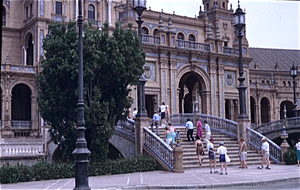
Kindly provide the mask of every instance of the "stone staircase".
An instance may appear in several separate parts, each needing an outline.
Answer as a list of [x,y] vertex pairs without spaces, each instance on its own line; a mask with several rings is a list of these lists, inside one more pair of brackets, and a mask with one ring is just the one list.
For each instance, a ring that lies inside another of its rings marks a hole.
[[[176,129],[179,129],[182,140],[181,145],[183,149],[183,168],[185,169],[189,169],[203,167],[209,167],[209,163],[208,154],[206,148],[206,144],[203,139],[202,141],[205,149],[205,155],[201,157],[203,158],[202,166],[199,165],[199,161],[197,155],[196,156],[196,151],[194,143],[190,142],[187,141],[187,139],[184,127],[180,127],[176,127]],[[215,152],[217,151],[216,150],[219,146],[219,142],[222,141],[224,142],[224,146],[227,148],[228,156],[230,157],[231,161],[230,163],[227,163],[227,166],[240,166],[240,163],[238,155],[239,150],[238,148],[238,144],[237,140],[230,137],[226,135],[216,131],[212,131],[212,136],[210,136],[214,138],[214,144]],[[258,154],[255,150],[251,150],[249,146],[248,145],[247,154],[247,162],[248,166],[251,165],[255,165],[259,166],[261,163],[261,154]],[[163,140],[164,138],[164,129],[160,127],[160,136]],[[219,158],[218,154],[216,154],[217,168],[220,167]],[[196,133],[196,129],[194,129],[194,133],[193,135],[195,139]]]

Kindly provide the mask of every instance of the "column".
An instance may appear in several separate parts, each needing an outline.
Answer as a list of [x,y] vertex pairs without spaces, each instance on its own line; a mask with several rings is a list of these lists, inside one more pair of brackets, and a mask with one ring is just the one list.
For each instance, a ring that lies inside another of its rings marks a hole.
[[109,26],[112,26],[111,19],[111,6],[112,0],[108,0],[108,20]]

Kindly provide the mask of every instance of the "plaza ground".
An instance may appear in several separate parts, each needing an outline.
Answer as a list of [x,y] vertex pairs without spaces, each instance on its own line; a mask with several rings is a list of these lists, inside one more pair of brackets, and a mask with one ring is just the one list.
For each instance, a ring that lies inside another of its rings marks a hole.
[[[268,186],[272,189],[284,189],[284,187],[291,189],[300,185],[300,168],[295,165],[272,165],[272,170],[261,169],[257,169],[257,165],[250,165],[248,169],[239,169],[237,166],[228,168],[228,175],[211,174],[208,168],[203,168],[186,170],[184,173],[175,173],[163,171],[157,171],[134,173],[93,177],[89,177],[89,185],[93,190],[98,189],[197,189],[201,188],[216,189],[239,189],[242,185],[244,189],[253,189],[252,186],[256,189],[269,189]],[[0,189],[7,190],[21,189],[40,190],[72,190],[75,186],[75,181],[73,177],[72,179],[61,179],[44,181],[40,181],[12,184],[2,184]],[[292,182],[290,187],[283,185],[288,184],[291,180]],[[220,167],[216,169],[220,172]],[[284,184],[282,185],[274,185],[276,184]],[[294,189],[299,189],[299,187]]]

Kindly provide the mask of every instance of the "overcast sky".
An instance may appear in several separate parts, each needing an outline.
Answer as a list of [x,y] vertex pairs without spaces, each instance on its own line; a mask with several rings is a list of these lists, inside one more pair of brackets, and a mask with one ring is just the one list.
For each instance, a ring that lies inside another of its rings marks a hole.
[[[240,0],[241,9],[246,9],[246,19],[247,37],[250,47],[270,48],[289,49],[300,49],[300,40],[299,36],[300,32],[300,1],[262,0]],[[200,5],[202,5],[202,11],[203,9],[202,0],[147,0],[147,7],[151,6],[151,9],[155,11],[160,11],[162,8],[165,13],[173,13],[184,16],[193,17],[198,14]],[[229,0],[229,8],[231,2],[234,10],[237,8],[238,0]]]

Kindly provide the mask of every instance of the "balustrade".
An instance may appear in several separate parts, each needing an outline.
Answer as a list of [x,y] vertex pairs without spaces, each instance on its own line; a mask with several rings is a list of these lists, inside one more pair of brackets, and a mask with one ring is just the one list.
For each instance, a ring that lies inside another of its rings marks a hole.
[[127,121],[123,121],[121,120],[117,123],[116,130],[117,130],[122,133],[126,135],[128,135],[133,138],[135,138],[135,122],[134,120],[130,120],[128,119]]
[[[262,141],[263,135],[252,129],[248,128],[247,127],[248,143],[249,145],[258,150],[261,150]],[[276,144],[272,141],[268,139],[267,139],[269,144],[270,154],[270,158],[278,164],[280,164],[281,158],[281,148]]]
[[11,143],[13,142],[8,143],[4,143],[3,140],[0,144],[0,153],[1,151],[0,157],[6,157],[21,156],[25,155],[27,156],[42,155],[44,154],[44,150],[43,148],[44,146],[43,142],[30,142],[32,143],[17,142]]
[[176,40],[176,47],[179,48],[189,49],[203,51],[209,52],[209,46],[208,44],[200,43],[192,41]]
[[239,55],[239,49],[231,48],[227,47],[223,47],[223,52],[224,54],[228,54]]
[[[237,138],[237,123],[233,121],[223,118],[213,116],[209,115],[201,114],[197,114],[197,117],[202,123],[205,119],[211,128],[222,132],[235,138]],[[170,120],[174,126],[185,126],[187,119],[189,119],[192,121],[193,121],[197,118],[194,118],[194,114],[192,113],[187,113],[183,114],[172,114]]]
[[142,37],[142,42],[148,44],[155,44],[159,45],[160,43],[160,37],[156,36],[149,35],[145,34],[143,34]]
[[292,118],[287,118],[285,124],[284,120],[280,120],[264,124],[254,129],[256,131],[263,134],[267,134],[278,131],[283,130],[283,126],[286,126],[286,129],[289,129],[300,128],[300,117],[296,117]]
[[156,135],[146,127],[144,127],[145,139],[145,141],[144,146],[148,149],[159,159],[172,171],[173,169],[173,149],[164,142],[161,138]]
[[13,120],[15,121],[11,121],[11,126],[14,128],[29,129],[31,129],[31,121],[17,121]]

